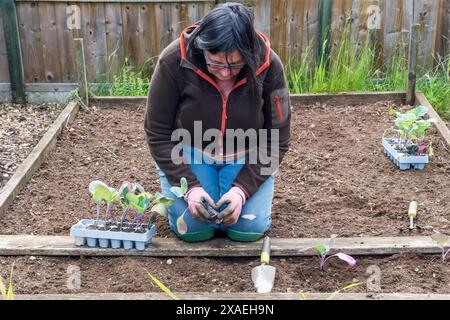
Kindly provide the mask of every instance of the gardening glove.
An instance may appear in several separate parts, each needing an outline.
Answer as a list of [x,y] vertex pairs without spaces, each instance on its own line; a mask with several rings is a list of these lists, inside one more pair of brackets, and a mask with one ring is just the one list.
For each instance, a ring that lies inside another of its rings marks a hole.
[[185,199],[188,204],[188,208],[192,215],[198,219],[204,222],[210,222],[207,220],[209,216],[205,208],[202,203],[202,199],[206,201],[214,207],[214,202],[207,192],[201,187],[194,187],[190,189],[185,195]]
[[237,223],[243,206],[245,204],[246,198],[245,193],[239,187],[233,186],[228,192],[223,195],[216,205],[218,209],[225,204],[229,204],[224,210],[220,212],[220,217],[223,218],[223,225],[231,225]]

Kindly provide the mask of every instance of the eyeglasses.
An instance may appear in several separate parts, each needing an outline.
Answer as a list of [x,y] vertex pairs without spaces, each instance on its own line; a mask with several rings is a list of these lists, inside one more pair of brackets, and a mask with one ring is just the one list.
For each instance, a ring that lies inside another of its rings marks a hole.
[[207,66],[214,70],[218,70],[217,71],[224,69],[230,69],[230,71],[236,71],[242,69],[245,65],[246,67],[246,63],[232,64],[220,64],[211,62],[206,55],[205,53],[204,55]]

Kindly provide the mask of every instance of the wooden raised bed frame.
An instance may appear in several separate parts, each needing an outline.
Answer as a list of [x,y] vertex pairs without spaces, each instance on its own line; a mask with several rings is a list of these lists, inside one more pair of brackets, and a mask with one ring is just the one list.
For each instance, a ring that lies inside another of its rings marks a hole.
[[[215,239],[204,243],[188,244],[176,239],[153,238],[153,245],[140,252],[134,250],[76,247],[71,237],[63,236],[0,235],[0,256],[34,255],[53,256],[152,256],[156,257],[185,256],[234,257],[259,256],[261,241],[250,243],[241,243],[223,239]],[[33,174],[45,160],[50,152],[55,146],[59,135],[65,126],[74,119],[79,110],[79,105],[75,102],[70,102],[62,112],[30,154],[19,167],[13,176],[4,187],[0,196],[0,218],[7,209],[21,189],[31,178]],[[337,238],[332,252],[341,250],[354,255],[383,255],[405,252],[438,254],[440,250],[431,238],[415,236],[417,237],[373,237]],[[379,93],[355,93],[307,95],[291,95],[292,104],[311,104],[318,103],[334,105],[353,105],[371,103],[379,101],[392,101],[399,104],[405,102],[406,94],[402,92],[383,92]],[[134,293],[130,294],[97,293],[93,294],[63,294],[17,295],[16,299],[72,299],[76,300],[103,299],[165,299],[169,297],[162,293]],[[297,293],[275,293],[264,295],[252,293],[218,293],[214,294],[204,293],[179,293],[179,298],[200,300],[205,299],[227,299],[250,300],[254,299],[277,300],[285,300],[300,299]],[[304,238],[289,239],[273,238],[272,243],[272,256],[306,256],[312,254],[305,252],[298,252],[299,248],[310,246],[327,239]],[[335,299],[384,299],[388,300],[405,299],[446,300],[450,299],[450,294],[409,294],[405,293],[385,294],[356,294],[342,293],[337,295]],[[429,116],[437,120],[434,125],[449,147],[450,145],[450,131],[422,93],[416,93],[416,104],[425,105],[429,110]],[[93,97],[90,102],[101,107],[106,107],[119,104],[123,105],[146,104],[146,97]],[[304,293],[307,299],[315,300],[328,298],[330,293]]]

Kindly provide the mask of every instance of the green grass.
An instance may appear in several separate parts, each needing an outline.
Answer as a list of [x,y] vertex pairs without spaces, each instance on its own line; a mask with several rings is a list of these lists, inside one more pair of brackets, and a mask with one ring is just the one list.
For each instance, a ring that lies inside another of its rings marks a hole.
[[[407,44],[401,42],[397,43],[390,58],[381,66],[377,65],[377,59],[375,51],[368,40],[358,45],[351,42],[350,30],[351,22],[348,18],[339,32],[341,38],[337,46],[332,46],[329,56],[322,56],[316,59],[315,44],[311,43],[302,54],[301,61],[297,62],[292,61],[286,64],[287,78],[291,93],[326,93],[349,92],[405,91],[407,86]],[[103,96],[147,96],[150,76],[154,66],[155,57],[151,57],[141,67],[132,67],[126,59],[124,64],[117,74],[113,76],[112,82],[108,83],[104,80],[100,81],[100,86],[92,93]],[[450,121],[450,55],[445,58],[440,58],[432,70],[419,70],[420,76],[416,83],[418,91],[422,91],[442,118]],[[113,63],[117,58],[114,53],[109,57],[110,71]],[[325,53],[327,41],[322,44]]]
[[[342,40],[332,49],[329,57],[320,56],[315,63],[314,59],[313,44],[309,45],[303,54],[300,62],[291,62],[287,64],[287,78],[291,93],[326,93],[349,92],[398,91],[405,91],[407,86],[407,45],[399,42],[396,46],[392,55],[384,65],[378,67],[375,52],[368,40],[360,46],[352,44],[350,40],[350,24],[346,23],[340,32]],[[417,90],[422,91],[441,117],[445,119],[450,119],[450,56],[438,60],[435,67],[431,70],[418,70],[421,76],[416,81]],[[321,45],[326,47],[326,42]]]
[[149,86],[149,82],[148,77],[144,74],[142,66],[139,71],[137,68],[130,66],[126,58],[124,64],[117,74],[113,76],[112,82],[108,83],[104,82],[100,82],[94,93],[100,96],[146,96],[148,91]]

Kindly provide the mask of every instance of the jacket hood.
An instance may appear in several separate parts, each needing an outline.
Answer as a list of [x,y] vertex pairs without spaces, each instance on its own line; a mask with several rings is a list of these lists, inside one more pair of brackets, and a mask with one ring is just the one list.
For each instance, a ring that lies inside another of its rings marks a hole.
[[[187,27],[181,32],[180,39],[180,47],[181,59],[180,66],[188,68],[194,70],[196,73],[200,68],[201,62],[197,54],[195,54],[195,49],[193,44],[194,40],[198,33],[199,25],[195,24]],[[256,72],[256,76],[263,72],[263,71],[269,67],[270,63],[270,51],[271,51],[269,39],[265,35],[260,32],[256,32],[259,36],[258,38],[260,50],[259,55],[259,66]]]

